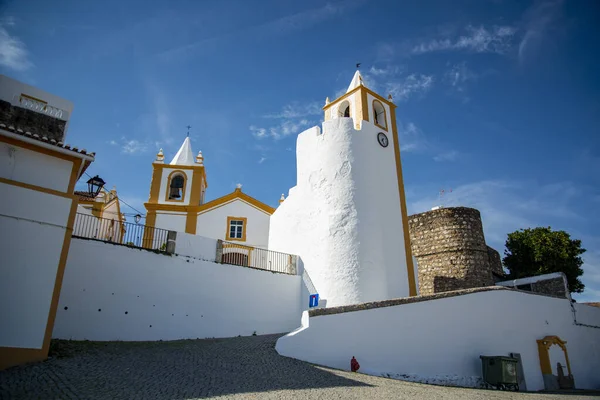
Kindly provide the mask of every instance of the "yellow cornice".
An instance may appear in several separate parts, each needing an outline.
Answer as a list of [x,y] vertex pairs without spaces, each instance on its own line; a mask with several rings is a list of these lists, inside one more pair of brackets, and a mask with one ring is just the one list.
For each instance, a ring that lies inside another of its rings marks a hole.
[[346,93],[328,104],[327,104],[321,109],[325,110],[329,109],[332,106],[345,99],[349,97],[353,94],[357,92],[360,88],[364,88],[364,86],[357,86],[357,87]]
[[378,100],[382,101],[390,107],[390,109],[395,109],[397,106],[392,102],[385,98],[368,88],[362,85],[360,85],[338,98],[326,105],[322,108],[324,111],[328,109],[332,106],[349,97],[354,93],[360,90],[364,90],[365,92],[370,94]]
[[270,215],[274,213],[275,209],[244,193],[240,189],[236,189],[235,191],[226,195],[201,205],[183,205],[167,204],[145,203],[145,206],[148,211],[163,211],[190,212],[203,213],[226,204],[234,200],[239,199]]
[[204,169],[204,165],[176,165],[157,163],[153,163],[153,167],[157,169],[162,169],[166,168],[175,169],[179,169],[183,170],[188,169],[192,170],[197,169]]

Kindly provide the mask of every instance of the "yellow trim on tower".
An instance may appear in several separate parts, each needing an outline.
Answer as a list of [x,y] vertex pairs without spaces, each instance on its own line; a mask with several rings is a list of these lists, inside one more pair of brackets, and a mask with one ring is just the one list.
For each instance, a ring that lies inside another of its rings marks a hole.
[[[373,121],[376,126],[386,131],[387,131],[387,112],[385,107],[379,100],[375,99],[372,102],[373,117]],[[376,115],[377,117],[377,113],[375,108],[375,104],[376,102],[382,107],[383,111],[383,117],[385,122],[385,126],[383,126],[376,122],[377,120]]]
[[[185,198],[187,183],[187,174],[183,171],[178,169],[173,171],[169,174],[167,180],[167,184],[165,194],[165,202],[172,202],[181,203],[185,202]],[[175,174],[179,174],[183,176],[184,182],[182,192],[181,199],[169,199],[170,191],[171,181]]]
[[[227,229],[225,235],[226,240],[231,241],[240,241],[245,242],[246,240],[247,224],[247,218],[245,217],[236,217],[228,216],[227,219]],[[230,235],[230,225],[231,221],[241,221],[243,222],[242,227],[242,238],[232,238]]]
[[150,249],[152,246],[154,238],[154,229],[156,222],[156,212],[148,210],[146,217],[146,222],[142,242],[142,247]]
[[192,206],[168,204],[164,204],[144,203],[145,206],[148,211],[165,211],[194,212],[201,214],[225,205],[230,202],[237,199],[241,200],[258,209],[270,215],[274,213],[275,209],[244,193],[237,189],[234,192],[198,206]]
[[185,232],[191,234],[196,234],[197,221],[198,215],[196,212],[191,211],[187,213],[186,219],[186,223]]
[[364,91],[361,91],[361,108],[363,109],[362,114],[362,119],[366,121],[370,121],[369,114],[368,103],[367,94],[366,90],[362,90]]
[[153,170],[149,200],[150,203],[158,203],[160,189],[162,177],[162,168],[158,167],[159,164],[153,164]]
[[397,173],[397,179],[399,194],[402,219],[404,239],[406,259],[407,272],[409,292],[409,296],[417,296],[416,285],[410,240],[409,228],[407,211],[404,187],[400,153],[399,138],[396,123],[396,118],[394,109],[390,109],[391,113],[392,132],[394,143],[394,149]]
[[200,205],[201,199],[204,170],[202,169],[194,169],[192,175],[192,182],[190,198],[190,205]]

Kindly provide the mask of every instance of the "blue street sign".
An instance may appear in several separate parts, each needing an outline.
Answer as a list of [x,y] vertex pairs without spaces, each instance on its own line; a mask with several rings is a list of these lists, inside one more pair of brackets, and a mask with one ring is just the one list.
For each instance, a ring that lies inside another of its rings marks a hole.
[[318,306],[319,299],[319,295],[317,294],[313,294],[309,296],[309,308]]

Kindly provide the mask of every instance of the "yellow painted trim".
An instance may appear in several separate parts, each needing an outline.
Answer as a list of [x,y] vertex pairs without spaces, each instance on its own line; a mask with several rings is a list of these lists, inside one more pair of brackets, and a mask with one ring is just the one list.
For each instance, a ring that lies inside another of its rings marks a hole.
[[166,169],[164,168],[172,169],[187,170],[202,169],[205,167],[202,165],[176,165],[161,163],[153,163],[153,167],[160,169]]
[[366,121],[370,120],[369,116],[368,107],[367,93],[364,89],[362,92],[361,90],[361,106],[363,110],[362,113],[362,119]]
[[572,375],[570,363],[566,346],[567,342],[562,340],[557,336],[547,336],[542,339],[537,340],[538,350],[541,370],[544,375],[552,374],[552,367],[550,361],[549,352],[549,348],[553,345],[558,345],[562,349],[565,356],[565,360],[567,364],[568,374]]
[[51,338],[56,316],[61,289],[71,241],[75,219],[77,212],[77,207],[78,203],[76,199],[72,201],[70,212],[67,223],[63,243],[63,245],[59,261],[53,294],[50,308],[49,317],[47,323],[43,348],[45,356],[47,356],[49,350]]
[[23,93],[21,93],[21,97],[24,97],[29,99],[32,100],[42,103],[46,105],[49,103],[43,100]]
[[196,234],[196,231],[198,214],[194,212],[191,211],[187,213],[186,219],[186,223],[185,232],[191,234]]
[[146,217],[146,221],[142,243],[142,248],[151,248],[153,243],[154,235],[154,229],[156,222],[156,212],[148,210]]
[[202,190],[203,176],[204,172],[203,169],[194,169],[192,175],[192,179],[190,199],[190,205],[200,205],[201,199]]
[[[77,160],[81,161],[83,159],[74,155],[73,156],[49,149],[44,147],[38,146],[28,142],[21,141],[11,137],[0,135],[0,142],[8,143],[8,144],[51,156],[74,162]],[[90,157],[88,154],[82,156]]]
[[349,92],[341,96],[330,103],[325,105],[322,109],[325,111],[329,109],[334,105],[358,91],[363,90],[372,95],[376,99],[381,101],[389,106],[391,110],[395,109],[397,106],[392,102],[368,88],[362,85],[360,85],[355,88]]
[[26,183],[0,177],[0,183],[21,187],[32,190],[49,194],[66,198],[71,199],[76,199],[76,195],[67,193],[34,185]]
[[161,204],[145,203],[146,210],[159,211],[189,212],[192,211],[201,214],[225,205],[234,200],[239,199],[270,215],[274,213],[275,209],[244,193],[237,189],[234,192],[198,206],[192,206],[168,204]]
[[336,99],[330,103],[325,105],[322,109],[325,111],[329,109],[334,105],[347,98],[350,98],[351,96],[362,88],[364,88],[364,86],[357,86],[357,87],[348,92]]
[[412,251],[410,241],[409,227],[405,195],[402,170],[398,132],[397,132],[395,112],[394,109],[391,109],[392,134],[394,141],[394,150],[396,163],[397,177],[403,228],[404,239],[406,259],[407,273],[408,280],[409,296],[417,296],[416,286],[416,282],[412,257]]
[[[185,201],[185,197],[187,185],[187,174],[183,171],[178,169],[173,171],[169,174],[169,175],[167,179],[167,184],[165,194],[165,201],[168,202],[184,203]],[[171,199],[169,198],[171,181],[175,174],[180,174],[183,176],[184,182],[182,190],[182,194],[181,199]]]
[[149,203],[158,203],[160,189],[162,178],[162,168],[159,168],[157,164],[153,164],[153,171],[149,199]]
[[[386,131],[387,131],[387,112],[385,107],[379,100],[375,99],[372,102],[373,117],[373,121],[376,126]],[[375,103],[377,102],[383,109],[383,116],[386,126],[383,126],[376,122],[376,117],[377,113],[375,107]]]
[[[51,302],[48,314],[43,343],[41,349],[20,348],[0,347],[0,370],[13,366],[31,362],[43,361],[47,358],[59,300],[70,245],[78,204],[77,197],[72,195],[70,210],[66,225],[61,252],[59,258]],[[73,163],[70,177],[70,181],[76,180],[79,172],[79,168],[81,164]],[[36,190],[35,188],[28,187],[24,185],[18,185],[29,189]],[[58,196],[68,197],[59,192]],[[46,190],[37,190],[42,191],[46,192]]]
[[[245,217],[238,217],[228,216],[227,219],[227,228],[225,235],[225,239],[229,241],[240,241],[245,242],[246,240],[247,224],[247,218]],[[242,238],[234,238],[230,237],[230,225],[231,221],[239,221],[239,220],[243,221]]]
[[72,169],[68,187],[67,192],[67,193],[72,194],[74,194],[74,190],[79,177],[79,171],[81,167],[82,163],[82,159],[78,159],[74,161],[73,162]]

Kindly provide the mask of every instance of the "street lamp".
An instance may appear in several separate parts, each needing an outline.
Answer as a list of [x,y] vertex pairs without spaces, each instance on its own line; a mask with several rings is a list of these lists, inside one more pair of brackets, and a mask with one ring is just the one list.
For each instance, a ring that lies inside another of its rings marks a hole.
[[91,196],[95,198],[99,193],[102,189],[105,184],[105,181],[97,175],[95,177],[91,178],[87,181],[88,187],[88,191],[90,195]]
[[137,225],[140,222],[141,218],[142,218],[140,214],[137,214],[134,216],[134,220]]

